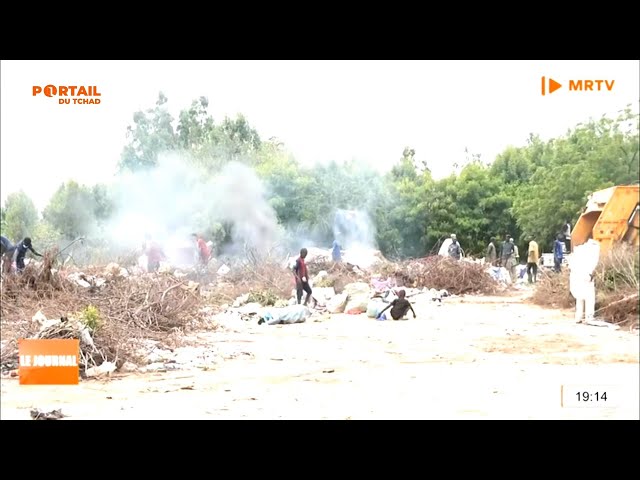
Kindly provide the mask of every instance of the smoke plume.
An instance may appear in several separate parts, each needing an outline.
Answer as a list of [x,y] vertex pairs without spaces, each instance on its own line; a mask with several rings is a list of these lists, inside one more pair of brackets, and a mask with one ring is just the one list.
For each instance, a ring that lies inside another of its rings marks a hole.
[[[190,160],[177,154],[166,154],[160,156],[157,166],[151,170],[121,175],[113,186],[116,214],[107,229],[108,235],[114,243],[124,248],[140,248],[147,234],[162,245],[170,262],[177,265],[193,263],[194,244],[191,234],[196,233],[205,234],[216,227],[227,226],[231,231],[231,243],[224,246],[223,253],[240,253],[250,249],[258,251],[267,251],[280,240],[281,233],[275,213],[265,198],[265,191],[259,179],[251,168],[241,163],[228,163],[217,176],[209,180]],[[221,253],[222,245],[213,245]]]

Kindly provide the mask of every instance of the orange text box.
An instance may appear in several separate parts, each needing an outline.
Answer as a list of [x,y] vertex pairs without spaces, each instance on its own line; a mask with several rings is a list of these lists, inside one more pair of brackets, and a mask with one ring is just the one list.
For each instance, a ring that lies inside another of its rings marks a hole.
[[24,385],[77,385],[79,381],[79,339],[19,339],[19,384]]

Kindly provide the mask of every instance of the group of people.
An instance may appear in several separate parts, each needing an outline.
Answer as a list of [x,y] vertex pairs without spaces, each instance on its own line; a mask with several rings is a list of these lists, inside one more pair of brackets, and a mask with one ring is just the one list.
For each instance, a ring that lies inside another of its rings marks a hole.
[[[143,246],[143,252],[147,258],[147,272],[157,272],[162,261],[168,259],[161,245],[156,241],[152,239],[151,235],[147,234]],[[207,265],[211,258],[211,250],[201,234],[193,233],[192,235],[196,248],[198,260],[198,265],[203,267]]]
[[42,257],[43,255],[39,253],[33,248],[31,237],[26,237],[15,245],[4,236],[0,236],[0,256],[2,260],[2,273],[6,274],[12,271],[13,264],[15,261],[16,271],[21,273],[25,267],[25,259],[27,251],[30,251],[34,256]]
[[[486,250],[486,262],[495,267],[504,267],[509,273],[512,282],[516,282],[517,274],[516,268],[519,263],[520,256],[518,246],[516,245],[512,236],[507,235],[499,250],[498,249],[495,238],[491,238]],[[537,242],[530,238],[528,242],[526,271],[529,283],[536,283],[537,280],[538,266],[540,259],[539,248]]]
[[[298,257],[295,262],[292,269],[296,287],[296,296],[297,304],[301,305],[303,294],[307,294],[302,304],[306,306],[313,298],[314,304],[318,302],[312,296],[313,291],[309,281],[309,272],[306,263],[306,259],[308,252],[307,248],[302,248]],[[411,304],[406,298],[406,293],[404,289],[397,292],[397,298],[392,301],[378,314],[377,319],[381,320],[386,318],[384,312],[389,309],[391,317],[395,320],[399,320],[407,315],[410,310],[416,319],[416,315]],[[336,262],[340,261],[340,256],[334,253],[333,258]],[[339,248],[339,244],[334,241],[334,249]]]
[[[486,261],[493,266],[502,266],[508,270],[513,282],[517,278],[516,267],[519,263],[519,253],[517,245],[515,245],[513,237],[507,235],[500,249],[500,256],[497,249],[495,238],[491,238],[486,253]],[[529,283],[536,283],[538,270],[538,266],[541,260],[538,243],[533,238],[529,238],[528,243],[526,271]],[[553,245],[554,271],[560,274],[565,253],[571,248],[567,244],[571,245],[568,230],[562,233],[558,233]],[[566,229],[570,228],[567,223]]]

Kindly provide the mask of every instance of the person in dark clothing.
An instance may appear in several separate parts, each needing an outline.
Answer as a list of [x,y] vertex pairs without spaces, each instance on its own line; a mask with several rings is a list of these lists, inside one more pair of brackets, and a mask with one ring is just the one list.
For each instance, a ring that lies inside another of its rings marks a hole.
[[15,250],[15,246],[4,236],[0,236],[0,258],[2,262],[2,273],[10,273],[11,269],[12,260],[13,254]]
[[385,307],[378,315],[377,319],[382,319],[382,316],[387,309],[391,308],[390,312],[391,316],[394,320],[398,320],[404,317],[410,309],[413,314],[414,319],[416,318],[416,314],[411,305],[409,301],[405,298],[406,294],[405,290],[400,290],[398,293],[398,298],[393,300],[390,304]]
[[514,243],[509,241],[509,237],[507,234],[505,241],[502,245],[501,254],[501,266],[510,271],[510,260],[514,253]]
[[35,256],[42,257],[42,255],[34,250],[31,239],[30,237],[25,237],[22,241],[17,244],[15,248],[16,254],[16,266],[18,272],[22,272],[25,267],[24,261],[27,250],[31,251]]
[[459,243],[455,234],[451,234],[451,243],[448,248],[448,253],[450,257],[456,260],[460,260],[461,256],[461,247]]
[[293,271],[296,283],[296,287],[297,303],[300,304],[301,302],[303,291],[307,293],[304,303],[305,306],[312,297],[312,290],[309,282],[307,266],[306,267],[305,259],[308,253],[306,248],[302,248],[300,251],[300,255],[295,264]]
[[334,262],[341,262],[341,246],[336,238],[333,242],[332,247],[332,258]]
[[14,246],[13,245],[6,237],[2,236],[0,236],[0,255],[13,251]]
[[560,273],[561,271],[561,267],[564,255],[564,246],[565,248],[564,239],[564,234],[559,233],[554,243],[554,268],[555,272]]

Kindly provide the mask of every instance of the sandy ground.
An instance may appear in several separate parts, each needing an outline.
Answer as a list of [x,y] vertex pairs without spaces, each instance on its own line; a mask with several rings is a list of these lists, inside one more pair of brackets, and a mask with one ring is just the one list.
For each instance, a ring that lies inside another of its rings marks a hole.
[[[200,333],[189,341],[236,353],[234,358],[196,370],[124,374],[104,380],[82,381],[77,387],[20,386],[17,379],[2,378],[1,419],[28,419],[30,408],[61,409],[71,419],[631,419],[640,420],[640,346],[637,332],[575,324],[571,311],[546,310],[524,302],[522,296],[510,298],[467,297],[446,299],[442,306],[417,300],[415,306],[419,318],[406,321],[377,321],[361,316],[336,315],[298,325],[270,326],[241,321],[221,331]],[[577,389],[608,392],[607,406],[591,403],[580,407],[572,397]],[[561,401],[562,385],[565,396]]]

